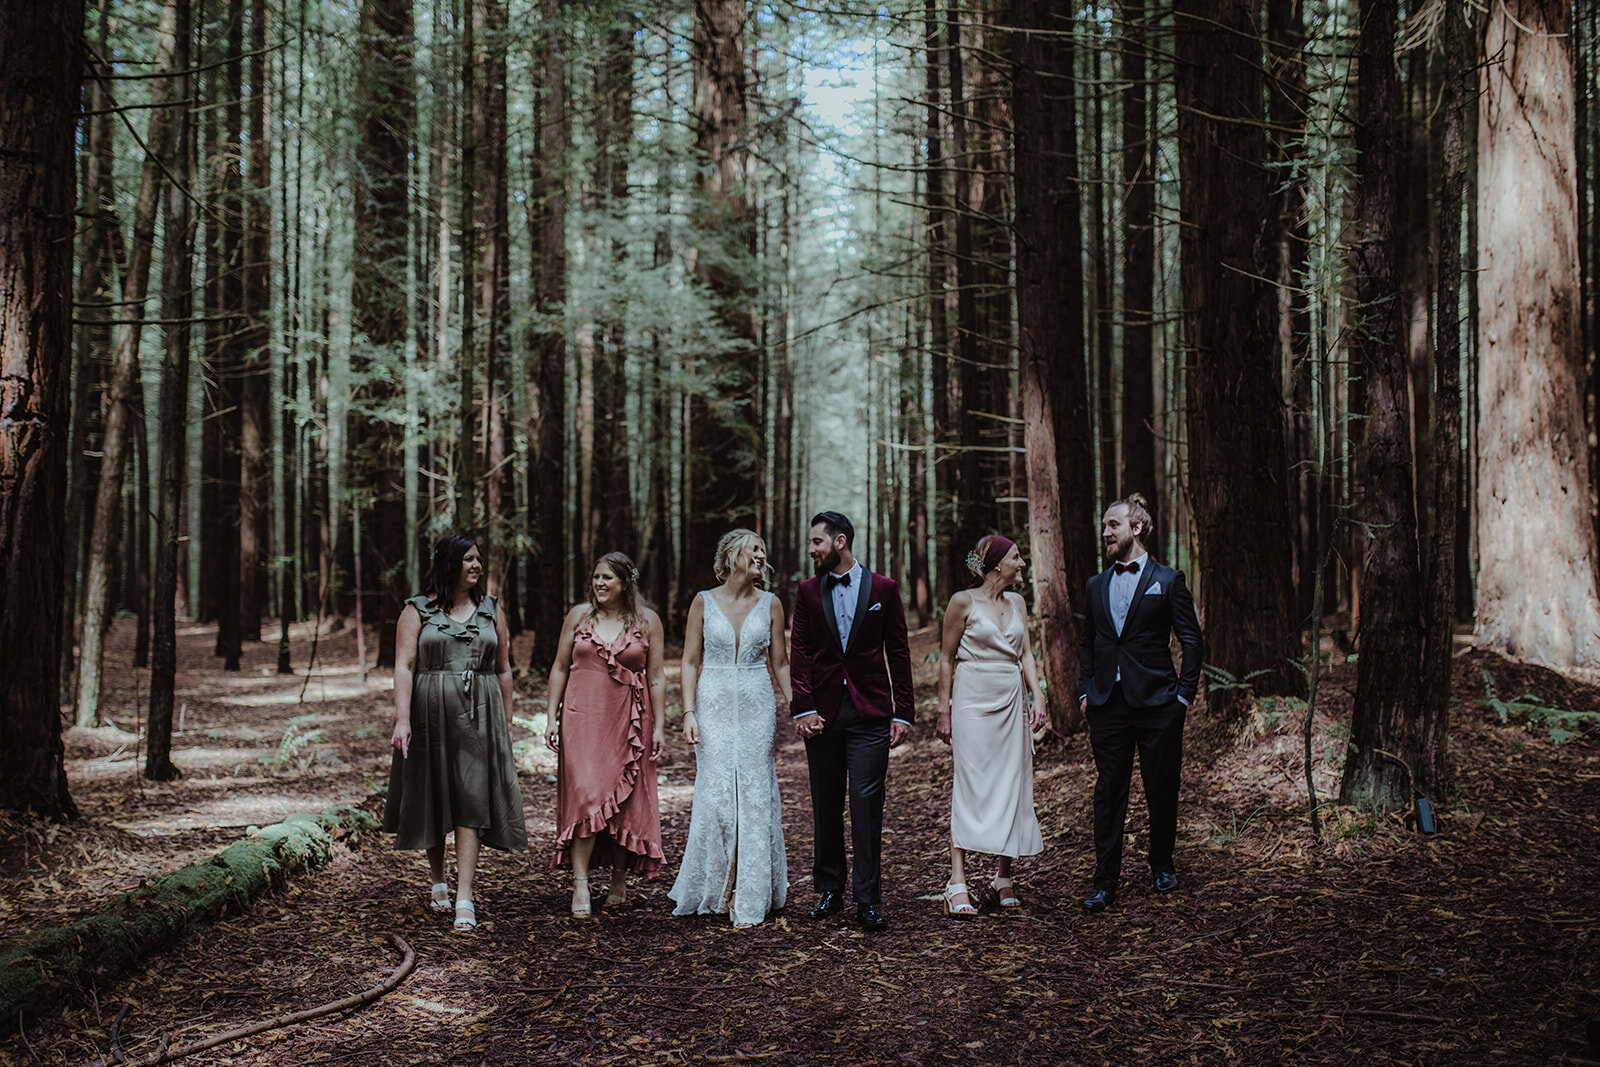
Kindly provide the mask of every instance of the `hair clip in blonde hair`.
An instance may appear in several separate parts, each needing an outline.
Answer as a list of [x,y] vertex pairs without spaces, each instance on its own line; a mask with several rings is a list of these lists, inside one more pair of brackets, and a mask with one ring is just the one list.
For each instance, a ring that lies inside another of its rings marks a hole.
[[983,572],[982,565],[982,561],[975,549],[966,554],[965,563],[969,571],[976,576],[981,576]]

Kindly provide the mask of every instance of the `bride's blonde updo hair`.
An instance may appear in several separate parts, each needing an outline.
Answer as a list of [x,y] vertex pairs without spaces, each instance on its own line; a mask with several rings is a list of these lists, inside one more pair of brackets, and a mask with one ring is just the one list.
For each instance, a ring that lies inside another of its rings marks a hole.
[[[740,553],[747,548],[759,546],[765,552],[766,546],[760,535],[746,528],[735,528],[722,535],[716,547],[713,564],[714,573],[719,582],[726,582],[733,570],[733,566]],[[758,583],[763,588],[770,586],[773,580],[773,571],[770,563],[764,563]]]

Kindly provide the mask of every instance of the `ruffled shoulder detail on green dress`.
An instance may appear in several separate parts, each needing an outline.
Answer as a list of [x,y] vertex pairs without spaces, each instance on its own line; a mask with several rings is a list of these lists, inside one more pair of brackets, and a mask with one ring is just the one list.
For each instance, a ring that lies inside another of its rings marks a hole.
[[492,628],[494,624],[496,606],[494,596],[486,594],[482,602],[477,605],[473,613],[465,621],[458,621],[442,610],[431,604],[425,595],[415,596],[408,601],[419,613],[423,626],[432,625],[443,634],[469,643],[479,636],[480,628],[485,622]]

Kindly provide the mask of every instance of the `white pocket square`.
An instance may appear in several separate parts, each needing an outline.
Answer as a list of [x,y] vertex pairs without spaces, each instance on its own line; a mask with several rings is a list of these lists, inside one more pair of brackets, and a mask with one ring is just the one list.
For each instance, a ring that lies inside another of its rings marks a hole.
[[868,611],[876,611],[881,610],[882,606],[883,606],[881,602],[872,604],[868,609]]
[[1159,581],[1154,581],[1146,591],[1146,595],[1159,595],[1162,591]]

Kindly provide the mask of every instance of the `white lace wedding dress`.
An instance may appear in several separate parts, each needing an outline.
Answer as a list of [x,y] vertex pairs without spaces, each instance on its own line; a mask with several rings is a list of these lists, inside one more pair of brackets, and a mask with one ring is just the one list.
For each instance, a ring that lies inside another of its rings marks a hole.
[[755,924],[785,904],[788,885],[779,791],[774,761],[776,704],[766,658],[771,639],[771,593],[765,593],[745,619],[738,634],[709,591],[700,593],[704,618],[702,663],[694,705],[700,733],[690,828],[680,871],[668,897],[675,903],[674,915],[730,913],[734,924]]

